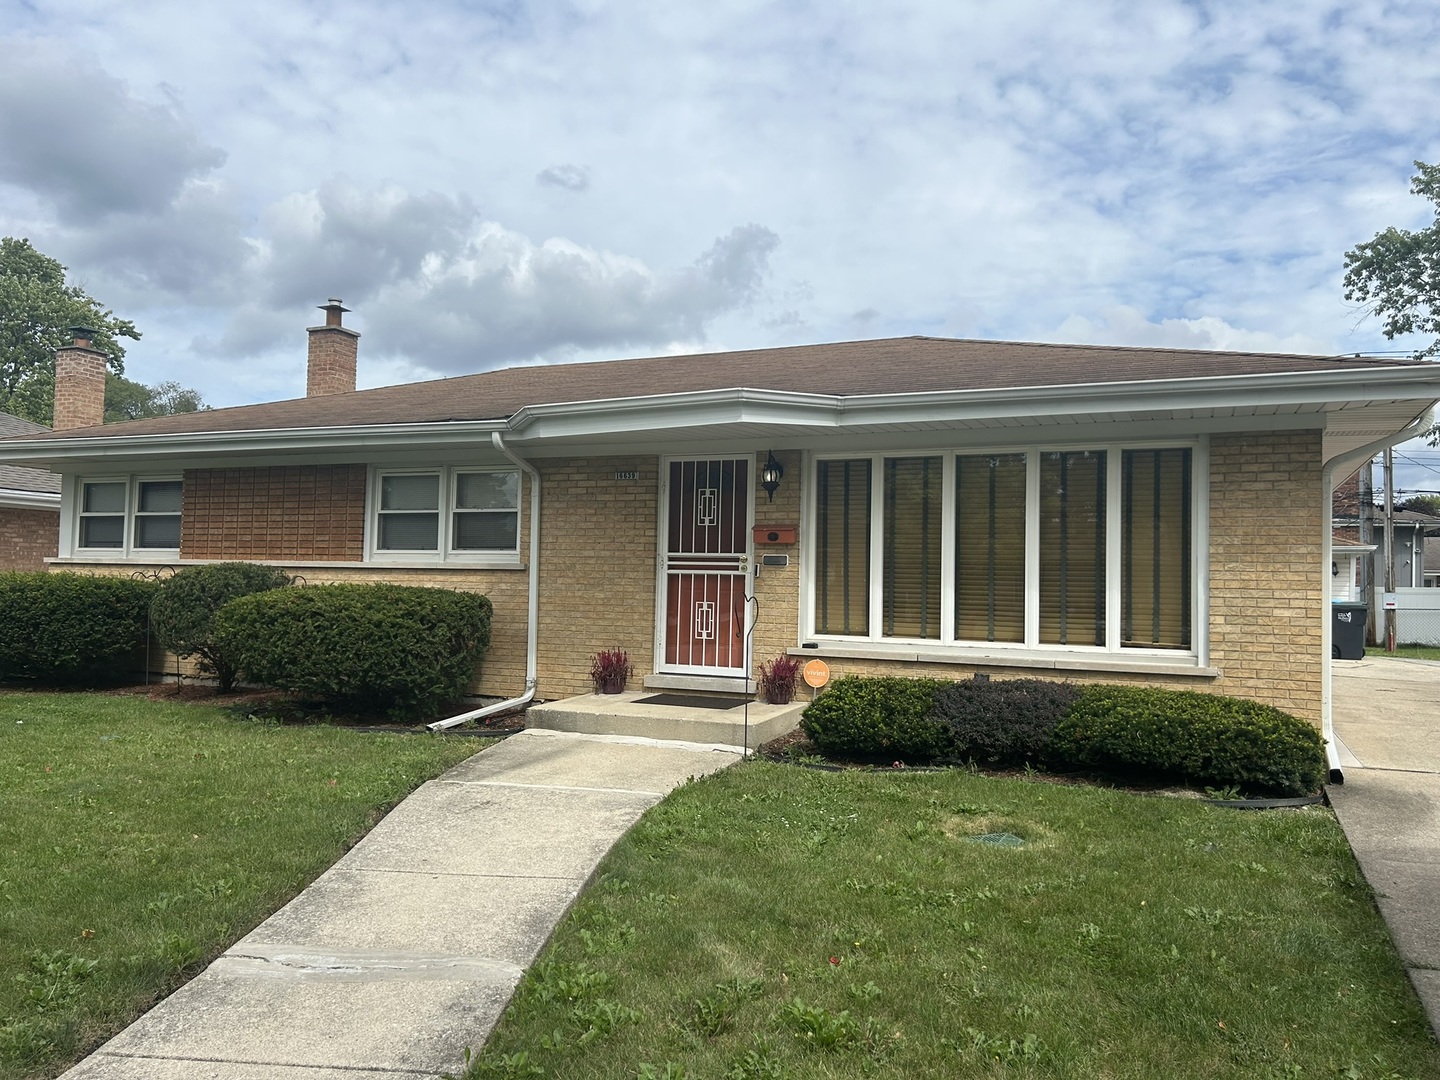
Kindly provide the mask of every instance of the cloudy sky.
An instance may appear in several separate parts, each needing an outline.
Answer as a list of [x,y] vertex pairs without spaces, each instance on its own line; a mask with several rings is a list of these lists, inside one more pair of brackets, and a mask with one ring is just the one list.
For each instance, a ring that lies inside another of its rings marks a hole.
[[1426,226],[1433,208],[1407,192],[1412,159],[1440,159],[1440,11],[1431,0],[1218,2],[1027,0],[988,2],[613,4],[255,0],[245,4],[0,0],[0,235],[27,236],[145,336],[128,350],[127,374],[144,382],[177,379],[219,406],[302,394],[305,329],[329,295],[344,298],[361,333],[360,383],[367,386],[507,365],[912,334],[1333,353],[1398,348],[1341,296],[1343,252],[1387,225]]

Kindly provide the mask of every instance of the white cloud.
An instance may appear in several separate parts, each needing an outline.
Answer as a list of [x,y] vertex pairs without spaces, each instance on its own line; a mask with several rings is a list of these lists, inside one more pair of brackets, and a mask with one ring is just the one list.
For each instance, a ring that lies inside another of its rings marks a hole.
[[1148,319],[1136,308],[1114,304],[1092,317],[1074,315],[1064,320],[1047,339],[1059,342],[1185,349],[1216,350],[1329,355],[1334,348],[1322,338],[1303,334],[1282,335],[1237,327],[1218,317]]
[[[1440,71],[1412,60],[1440,48],[1440,28],[1429,5],[1361,0],[1339,7],[1309,0],[1124,3],[892,4],[684,5],[638,12],[625,6],[353,2],[341,18],[314,0],[258,0],[250,6],[57,2],[0,12],[0,32],[55,92],[54,101],[19,101],[27,120],[0,115],[36,153],[21,160],[0,138],[0,234],[24,229],[148,332],[129,359],[178,378],[222,378],[189,343],[197,326],[226,359],[288,349],[296,368],[310,305],[338,292],[355,306],[365,364],[398,376],[526,358],[728,346],[911,332],[1344,352],[1390,345],[1340,299],[1342,252],[1388,224],[1417,225],[1423,204],[1405,194],[1410,159],[1440,157],[1433,121]],[[41,119],[89,138],[119,164],[113,180],[41,130]],[[61,40],[76,85],[56,85]],[[269,367],[244,365],[265,397]],[[763,222],[768,233],[733,232],[740,222]]]

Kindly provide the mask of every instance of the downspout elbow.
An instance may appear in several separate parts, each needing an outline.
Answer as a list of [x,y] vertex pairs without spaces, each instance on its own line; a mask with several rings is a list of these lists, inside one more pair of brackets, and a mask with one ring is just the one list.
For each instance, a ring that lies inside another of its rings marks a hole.
[[520,696],[428,724],[428,730],[436,732],[455,727],[466,722],[527,705],[535,698],[538,684],[538,593],[541,505],[541,476],[536,468],[505,445],[500,432],[492,432],[492,444],[497,451],[530,477],[528,596],[526,667],[524,690]]

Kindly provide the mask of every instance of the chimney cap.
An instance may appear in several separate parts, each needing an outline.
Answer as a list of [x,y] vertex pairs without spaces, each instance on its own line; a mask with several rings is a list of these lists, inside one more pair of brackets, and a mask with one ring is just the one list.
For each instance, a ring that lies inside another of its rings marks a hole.
[[342,301],[338,298],[330,297],[325,305],[318,305],[319,309],[326,312],[325,327],[342,327],[342,314],[351,310],[343,306]]
[[92,341],[98,333],[94,328],[76,325],[67,328],[73,336],[77,343],[81,340],[88,342]]

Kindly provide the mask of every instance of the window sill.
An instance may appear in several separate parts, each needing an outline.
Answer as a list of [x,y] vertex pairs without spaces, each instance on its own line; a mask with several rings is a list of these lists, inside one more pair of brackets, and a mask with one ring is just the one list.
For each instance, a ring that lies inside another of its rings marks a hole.
[[518,560],[489,562],[477,561],[375,561],[335,560],[331,561],[256,559],[183,559],[177,554],[170,557],[110,556],[85,554],[47,558],[45,563],[56,565],[107,565],[196,566],[238,561],[290,569],[444,570],[453,571],[525,571],[528,565]]
[[1223,673],[1218,668],[1199,665],[1195,657],[1186,656],[1170,659],[1148,655],[1141,657],[1118,656],[1112,653],[1082,654],[1062,654],[1013,650],[989,650],[971,647],[944,648],[909,645],[890,645],[873,642],[851,644],[823,642],[816,648],[789,648],[787,653],[797,657],[890,660],[924,663],[993,667],[1010,667],[1040,671],[1109,673],[1122,674],[1157,674],[1183,677],[1218,678]]

